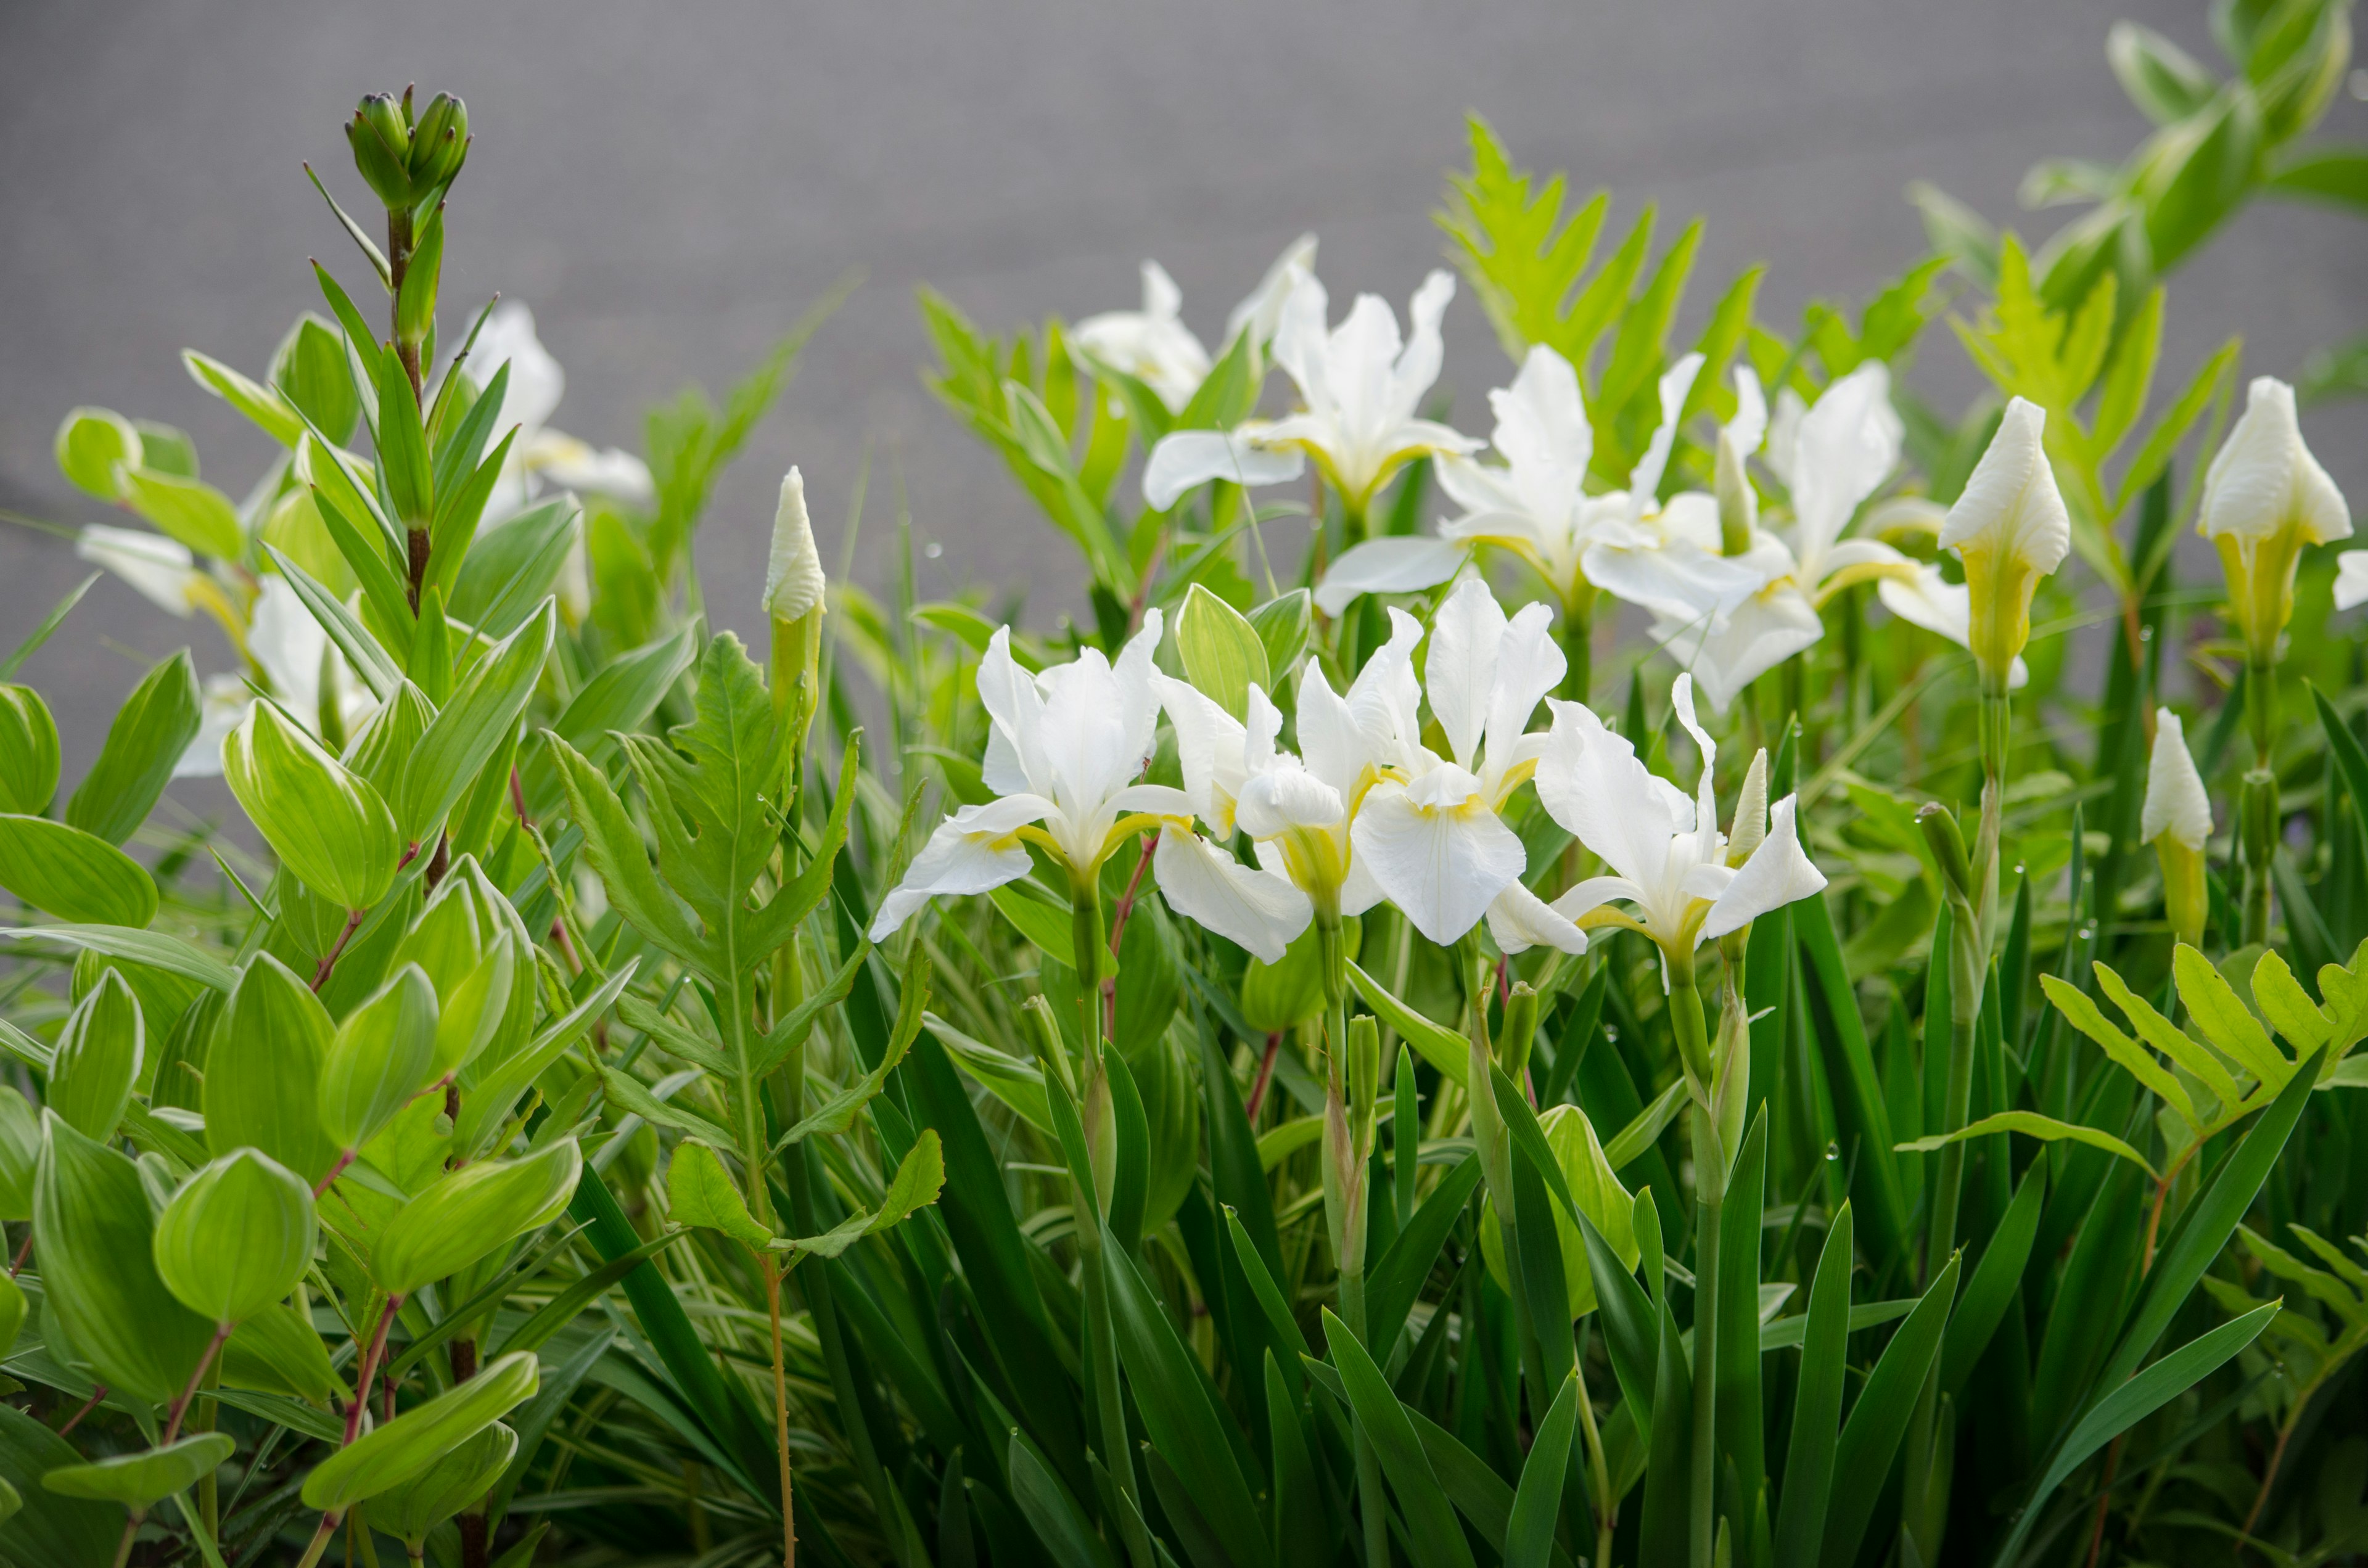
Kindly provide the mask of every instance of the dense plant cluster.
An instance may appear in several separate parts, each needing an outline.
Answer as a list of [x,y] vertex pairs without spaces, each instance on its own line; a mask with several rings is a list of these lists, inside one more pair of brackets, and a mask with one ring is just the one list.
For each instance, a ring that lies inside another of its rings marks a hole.
[[[63,801],[55,721],[17,670],[71,615],[78,589],[0,665],[0,884],[21,908],[0,983],[0,1220],[17,1227],[0,1291],[0,1561],[28,1568],[195,1562],[696,1563],[1520,1565],[2329,1562],[2368,1550],[2368,761],[2349,507],[2302,437],[2295,390],[2224,348],[2165,368],[2166,274],[2258,189],[2359,201],[2368,153],[2300,145],[2351,59],[2340,5],[2223,6],[2224,82],[2142,28],[2115,32],[2113,63],[2162,131],[2123,170],[2050,174],[2099,206],[2035,251],[1925,191],[1936,251],[1864,303],[1766,321],[1747,270],[1679,335],[1698,242],[1521,172],[1483,123],[1439,218],[1454,269],[1335,314],[1312,235],[1289,247],[1206,347],[1156,263],[1141,306],[997,337],[925,293],[937,393],[1079,551],[1087,613],[1043,631],[985,592],[927,604],[825,572],[796,468],[781,483],[757,651],[704,620],[692,549],[712,483],[780,392],[815,311],[720,405],[694,390],[650,415],[644,456],[592,449],[552,426],[564,379],[516,302],[439,316],[448,197],[472,145],[457,99],[368,97],[346,129],[373,222],[329,202],[386,301],[367,312],[331,272],[260,378],[191,350],[188,369],[273,444],[262,479],[233,499],[176,429],[85,407],[57,435],[63,472],[128,519],[74,529],[75,548],[172,616],[211,620],[236,666],[203,678],[186,650],[148,672]],[[1509,361],[1481,430],[1435,391],[1458,287],[1476,296]],[[1943,320],[1996,393],[1944,415],[1902,374]],[[244,822],[197,821],[165,791],[219,773]],[[2344,390],[2340,355],[2303,392]]]

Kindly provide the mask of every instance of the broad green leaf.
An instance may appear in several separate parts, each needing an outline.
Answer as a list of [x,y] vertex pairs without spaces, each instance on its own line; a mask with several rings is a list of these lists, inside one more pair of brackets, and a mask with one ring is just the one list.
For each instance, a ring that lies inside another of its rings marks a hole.
[[518,1352],[498,1358],[480,1369],[477,1376],[402,1414],[328,1457],[306,1477],[302,1494],[306,1506],[341,1515],[355,1503],[393,1489],[425,1471],[533,1394],[539,1384],[539,1365],[532,1352]]
[[734,1147],[736,1141],[732,1131],[705,1113],[662,1098],[629,1074],[604,1065],[603,1079],[607,1096],[623,1110],[654,1125],[670,1128],[721,1147]]
[[194,349],[183,349],[182,361],[195,381],[222,398],[282,447],[292,448],[302,438],[305,426],[278,388],[257,383],[233,368]]
[[49,1494],[40,1486],[40,1477],[51,1471],[82,1462],[82,1456],[51,1429],[14,1405],[0,1405],[0,1483],[16,1494],[19,1506],[6,1513],[0,1537],[12,1562],[28,1568],[111,1568],[125,1521],[116,1506]]
[[1178,654],[1190,682],[1239,722],[1247,719],[1247,689],[1254,685],[1271,696],[1272,685],[1264,642],[1254,623],[1197,582],[1193,584],[1178,615],[1175,634]]
[[428,1082],[427,1074],[432,1062],[438,1010],[433,985],[415,963],[400,969],[339,1025],[322,1061],[317,1098],[319,1124],[341,1153],[357,1152],[377,1136]]
[[270,701],[257,701],[223,746],[224,778],[263,836],[292,874],[336,907],[359,912],[377,903],[393,881],[402,846],[393,818],[377,791],[332,756]]
[[1449,1082],[1460,1087],[1465,1085],[1470,1043],[1461,1035],[1417,1013],[1352,961],[1347,967],[1350,983],[1364,1001],[1427,1062]]
[[2326,1046],[2333,1037],[2336,1022],[2308,996],[2283,959],[2273,950],[2264,950],[2250,977],[2253,1000],[2277,1032],[2294,1043],[2298,1052],[2307,1054]]
[[201,695],[187,649],[154,666],[117,712],[97,761],[68,801],[65,822],[116,845],[124,842],[144,822],[201,725]]
[[424,1471],[393,1488],[371,1497],[367,1516],[371,1527],[395,1535],[416,1549],[436,1526],[461,1513],[487,1494],[516,1456],[520,1446],[518,1433],[498,1420],[444,1454]]
[[[1289,1350],[1304,1355],[1313,1351],[1271,1273],[1235,1210],[1226,1209],[1227,1230],[1231,1244],[1257,1303],[1273,1333],[1276,1342]],[[1468,1160],[1469,1171],[1462,1184],[1463,1193],[1452,1208],[1459,1212],[1478,1176],[1476,1161]],[[1404,1312],[1395,1313],[1402,1324]]]
[[58,734],[48,707],[35,689],[0,680],[0,812],[38,816],[46,811],[57,789],[61,760]]
[[146,1054],[145,1028],[141,1007],[124,978],[110,968],[74,1007],[60,1035],[44,1096],[50,1111],[89,1138],[105,1141],[113,1136],[130,1101]]
[[2225,1108],[2234,1108],[2244,1096],[2220,1060],[2126,986],[2118,974],[2100,964],[2095,971],[2099,986],[2131,1022],[2144,1040],[2203,1083]]
[[2144,1049],[2103,1017],[2094,1002],[2074,986],[2054,975],[2040,976],[2043,991],[2069,1022],[2102,1048],[2110,1058],[2180,1114],[2192,1127],[2203,1123],[2185,1088]]
[[320,1077],[336,1027],[316,995],[292,972],[267,951],[251,960],[231,996],[229,1020],[208,1053],[202,1097],[208,1141],[214,1154],[226,1155],[242,1147],[255,1147],[295,1173],[309,1187],[327,1174],[337,1159],[338,1148],[321,1129],[318,1111]]
[[157,912],[158,891],[145,869],[108,841],[75,827],[38,816],[0,813],[0,885],[31,906],[63,920],[138,927],[145,926]]
[[407,1298],[424,1285],[450,1276],[557,1217],[573,1195],[582,1166],[581,1152],[573,1139],[562,1139],[538,1153],[518,1159],[478,1161],[451,1172],[420,1192],[391,1220],[373,1245],[370,1262],[376,1282],[392,1295]]
[[300,316],[276,351],[268,374],[271,385],[284,401],[333,440],[344,441],[351,435],[359,408],[343,340],[336,326],[309,312]]
[[105,924],[74,924],[31,927],[0,928],[0,940],[30,943],[52,942],[85,951],[150,966],[201,985],[227,993],[235,983],[236,973],[231,968],[177,937],[162,933]]
[[370,631],[336,597],[279,549],[268,542],[261,547],[371,694],[383,703],[403,682],[402,672]]
[[1058,1568],[1117,1568],[1117,1560],[1094,1531],[1078,1506],[1024,1434],[1015,1426],[1010,1432],[1005,1463],[1015,1504]]
[[380,360],[377,382],[378,422],[376,426],[379,468],[397,520],[412,531],[427,531],[434,517],[433,482],[421,412],[398,356],[389,354]]
[[205,483],[142,467],[127,467],[119,471],[126,488],[126,504],[162,533],[202,555],[235,562],[244,552],[244,536],[235,509],[227,495]]
[[2266,1085],[2282,1086],[2295,1065],[2278,1051],[2260,1023],[2210,961],[2195,949],[2181,944],[2173,955],[2173,970],[2180,995],[2196,1026],[2211,1042],[2237,1062]]
[[1266,666],[1274,684],[1281,685],[1297,666],[1307,642],[1312,624],[1312,596],[1306,588],[1291,590],[1255,608],[1247,618],[1262,643]]
[[45,1473],[40,1480],[45,1490],[66,1496],[119,1504],[139,1512],[209,1476],[228,1460],[236,1447],[231,1436],[222,1433],[205,1433],[181,1438],[169,1447],[117,1455],[93,1462],[61,1466]]
[[267,1309],[242,1323],[222,1346],[222,1379],[226,1384],[256,1392],[285,1395],[327,1408],[350,1397],[349,1390],[333,1367],[326,1346],[311,1322],[291,1304]]
[[2124,19],[2114,24],[2108,35],[2107,54],[2113,72],[2132,103],[2157,125],[2169,125],[2187,117],[2208,101],[2218,84],[2212,74],[2172,41],[2152,28]]
[[668,1174],[668,1217],[679,1224],[714,1229],[753,1249],[763,1249],[774,1240],[770,1231],[753,1217],[737,1186],[723,1166],[714,1148],[696,1139],[689,1139],[677,1146]]
[[40,1114],[14,1085],[0,1085],[0,1221],[21,1222],[31,1219],[35,1176],[39,1161],[42,1133]]
[[489,636],[507,636],[550,595],[577,538],[581,509],[572,495],[564,494],[525,510],[475,535],[457,577],[449,583],[448,614]]
[[153,1251],[159,1276],[180,1303],[222,1325],[245,1322],[287,1297],[312,1265],[318,1231],[309,1184],[256,1149],[244,1148],[209,1163],[181,1186],[156,1221]]
[[61,423],[52,446],[59,469],[74,485],[98,499],[112,504],[123,499],[127,490],[122,470],[141,466],[143,443],[132,423],[108,409],[79,406],[69,411]]
[[2005,1132],[2018,1132],[2044,1141],[2072,1140],[2131,1161],[2152,1176],[2157,1174],[2151,1163],[2126,1142],[2102,1131],[2078,1124],[2064,1122],[2035,1112],[2017,1110],[1998,1113],[1980,1119],[1951,1134],[1935,1135],[1896,1145],[1900,1151],[1929,1153],[1952,1143]]
[[212,1336],[213,1324],[180,1305],[165,1288],[152,1260],[150,1207],[137,1167],[120,1153],[78,1131],[53,1112],[45,1119],[44,1144],[36,1182],[33,1226],[44,1293],[44,1311],[70,1338],[75,1352],[107,1385],[158,1405],[179,1395]]

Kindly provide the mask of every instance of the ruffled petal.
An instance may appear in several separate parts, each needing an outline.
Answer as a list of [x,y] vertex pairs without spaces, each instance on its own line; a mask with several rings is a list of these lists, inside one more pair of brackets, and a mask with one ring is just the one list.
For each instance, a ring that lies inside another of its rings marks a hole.
[[1453,944],[1475,925],[1499,892],[1520,875],[1527,860],[1519,837],[1495,813],[1485,811],[1428,810],[1417,804],[1401,787],[1381,786],[1368,795],[1350,829],[1356,860],[1426,937],[1443,946]]
[[1145,504],[1155,510],[1167,511],[1189,490],[1215,480],[1227,480],[1249,488],[1296,480],[1304,471],[1304,457],[1297,449],[1262,446],[1252,433],[1187,430],[1173,432],[1157,442],[1146,462],[1143,483]]

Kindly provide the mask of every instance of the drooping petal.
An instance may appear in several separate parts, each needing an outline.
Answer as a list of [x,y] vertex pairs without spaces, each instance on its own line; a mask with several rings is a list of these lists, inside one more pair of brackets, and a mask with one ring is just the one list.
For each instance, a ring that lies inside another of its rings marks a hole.
[[1032,862],[1028,852],[1013,836],[1018,828],[1041,820],[1057,811],[1052,801],[1021,793],[980,805],[965,806],[941,823],[898,884],[883,901],[867,935],[875,943],[882,941],[934,897],[980,894],[1027,874]]
[[1507,886],[1489,905],[1486,915],[1492,936],[1502,952],[1513,955],[1534,946],[1548,946],[1573,956],[1586,951],[1587,935],[1559,912],[1541,899],[1517,880]]
[[1689,674],[1680,673],[1672,687],[1672,704],[1675,714],[1697,747],[1702,765],[1696,792],[1696,823],[1698,832],[1705,824],[1714,828],[1717,818],[1714,795],[1715,743],[1699,722],[1693,701],[1693,679]]
[[1588,546],[1583,559],[1587,576],[1597,585],[1667,621],[1686,624],[1699,620],[1715,624],[1764,585],[1764,574],[1743,557],[1727,558],[1691,542],[1673,541],[1652,548],[1623,548],[1600,540]]
[[1455,291],[1454,277],[1443,267],[1430,271],[1409,302],[1409,339],[1391,369],[1389,411],[1395,423],[1410,419],[1440,373],[1443,353],[1440,327],[1441,318]]
[[2247,408],[2208,469],[2198,530],[2207,537],[2267,538],[2290,523],[2313,543],[2349,537],[2353,530],[2341,492],[2305,445],[2299,428],[2293,387],[2275,378],[2262,375],[2249,383]]
[[1683,668],[1692,674],[1702,695],[1722,714],[1753,680],[1820,640],[1824,624],[1810,602],[1787,581],[1778,583],[1737,606],[1716,631],[1702,620],[1686,623],[1656,622],[1650,633]]
[[1180,290],[1158,262],[1147,259],[1142,264],[1143,307],[1140,312],[1109,312],[1087,318],[1070,329],[1067,341],[1092,363],[1141,379],[1172,412],[1184,408],[1207,375],[1211,363],[1205,348],[1180,320]]
[[467,375],[480,389],[488,386],[496,369],[507,362],[510,371],[496,426],[506,429],[515,424],[533,432],[547,423],[564,395],[564,370],[540,341],[531,310],[521,301],[511,299],[496,304],[478,332],[469,354]]
[[[1368,794],[1350,829],[1355,859],[1426,937],[1443,946],[1453,944],[1475,925],[1499,892],[1520,875],[1527,860],[1520,838],[1492,811],[1462,809],[1477,794],[1479,781],[1459,769],[1442,766],[1417,780],[1417,786],[1433,786],[1422,799],[1395,782],[1379,786]],[[1452,799],[1455,786],[1464,790],[1462,801]]]
[[1799,423],[1791,484],[1796,521],[1794,546],[1805,575],[1813,581],[1824,574],[1824,561],[1860,505],[1874,492],[1898,460],[1903,428],[1888,400],[1889,372],[1883,361],[1871,359],[1832,383]]
[[1171,907],[1268,962],[1280,962],[1290,941],[1305,929],[1313,915],[1313,902],[1288,881],[1269,871],[1246,867],[1199,835],[1168,825],[1161,831],[1155,859],[1160,889]]
[[1737,366],[1735,374],[1737,411],[1722,427],[1719,434],[1721,444],[1731,448],[1737,459],[1747,458],[1759,449],[1767,434],[1768,412],[1764,392],[1756,372],[1749,366]]
[[1486,723],[1497,674],[1498,653],[1508,623],[1502,609],[1483,580],[1469,574],[1457,583],[1434,615],[1423,683],[1433,717],[1438,721],[1458,766],[1472,768]]
[[2150,756],[2147,781],[2143,805],[2140,843],[2151,843],[2167,833],[2192,851],[2203,852],[2210,837],[2213,825],[2212,809],[2205,787],[2184,741],[2181,721],[2169,708],[2157,709],[2156,735]]
[[1368,540],[1347,551],[1331,566],[1315,590],[1315,604],[1327,616],[1338,617],[1358,597],[1367,594],[1396,594],[1418,591],[1450,580],[1466,559],[1469,551],[1463,544],[1428,537],[1391,537]]
[[1211,481],[1226,480],[1248,488],[1294,480],[1304,472],[1304,457],[1296,448],[1272,448],[1259,444],[1253,431],[1186,430],[1170,433],[1155,447],[1145,466],[1143,483],[1145,504],[1155,510],[1167,511],[1188,491]]
[[1760,915],[1823,891],[1827,880],[1809,859],[1799,842],[1796,821],[1797,796],[1788,795],[1773,805],[1768,835],[1718,895],[1702,925],[1702,938],[1712,941],[1741,927]]
[[113,573],[154,604],[184,619],[192,614],[192,589],[198,586],[193,554],[186,545],[146,530],[96,524],[85,526],[76,538],[75,554]]

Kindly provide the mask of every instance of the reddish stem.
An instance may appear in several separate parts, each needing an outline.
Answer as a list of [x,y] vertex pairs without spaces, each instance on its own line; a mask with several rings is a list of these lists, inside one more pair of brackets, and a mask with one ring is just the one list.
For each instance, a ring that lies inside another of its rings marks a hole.
[[[1110,948],[1114,958],[1118,953],[1125,926],[1135,903],[1140,885],[1151,860],[1152,835],[1146,832],[1140,841],[1138,863],[1115,909]],[[1114,974],[1101,981],[1104,1018],[1103,1035],[1106,1040],[1115,1040],[1116,981]]]
[[514,812],[521,827],[530,831],[534,825],[527,811],[519,774],[514,765],[509,775],[509,791]]
[[1261,1059],[1246,1108],[1246,1119],[1254,1125],[1268,1089],[1283,1036],[1283,1031],[1276,1030],[1268,1034]]
[[355,1397],[347,1411],[343,1444],[348,1446],[358,1438],[362,1415],[367,1406],[370,1390],[402,1298],[390,1296],[370,1341],[365,1350],[355,1385]]
[[26,1237],[14,1256],[8,1271],[12,1278],[21,1271],[30,1254],[33,1243],[33,1236],[29,1227]]
[[182,1392],[170,1407],[160,1447],[169,1447],[175,1440],[188,1411],[195,1398],[207,1369],[233,1330],[230,1323],[219,1324],[216,1332]]
[[346,1150],[339,1153],[331,1169],[313,1188],[313,1197],[317,1200],[325,1195],[355,1157],[355,1151]]
[[108,1391],[105,1385],[97,1385],[89,1398],[59,1431],[60,1437],[69,1434],[106,1396]]
[[364,916],[365,911],[358,909],[350,912],[345,926],[333,947],[319,961],[310,989],[317,994],[329,978],[336,962],[349,943]]

